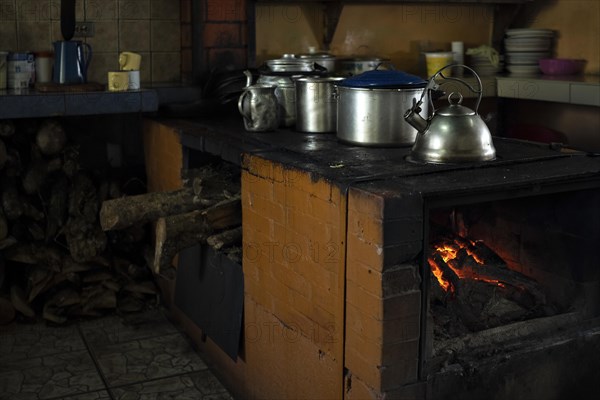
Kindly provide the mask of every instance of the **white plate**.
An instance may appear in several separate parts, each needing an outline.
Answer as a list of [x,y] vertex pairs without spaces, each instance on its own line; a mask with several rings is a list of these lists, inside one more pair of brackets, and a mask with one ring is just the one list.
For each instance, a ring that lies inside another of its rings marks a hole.
[[546,57],[550,56],[551,52],[545,51],[542,51],[538,52],[507,52],[504,54],[508,57],[514,58],[537,57]]
[[505,32],[506,36],[513,37],[554,37],[555,33],[554,31],[547,29],[510,29]]
[[514,64],[521,65],[537,65],[539,60],[540,59],[549,57],[551,53],[547,52],[543,52],[538,55],[519,55],[520,53],[511,53],[511,55],[507,55],[506,59],[506,63],[516,65]]
[[550,43],[542,45],[541,44],[533,45],[523,45],[505,44],[505,49],[509,52],[540,52],[550,50],[551,46],[551,44]]
[[504,40],[504,43],[508,45],[547,45],[552,43],[552,40],[549,38],[545,38],[541,37],[543,38],[508,38]]
[[538,65],[507,65],[506,68],[511,74],[526,75],[536,75],[540,73],[540,70]]

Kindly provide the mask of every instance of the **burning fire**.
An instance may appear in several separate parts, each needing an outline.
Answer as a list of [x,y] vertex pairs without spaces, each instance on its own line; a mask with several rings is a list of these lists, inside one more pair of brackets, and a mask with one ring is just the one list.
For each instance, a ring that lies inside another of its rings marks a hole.
[[505,285],[496,279],[491,279],[477,272],[478,267],[485,267],[485,261],[482,255],[477,252],[477,242],[467,239],[459,237],[451,239],[446,239],[435,245],[432,254],[428,259],[431,270],[444,291],[451,293],[455,293],[458,279],[472,279],[480,281],[484,281],[502,287]]

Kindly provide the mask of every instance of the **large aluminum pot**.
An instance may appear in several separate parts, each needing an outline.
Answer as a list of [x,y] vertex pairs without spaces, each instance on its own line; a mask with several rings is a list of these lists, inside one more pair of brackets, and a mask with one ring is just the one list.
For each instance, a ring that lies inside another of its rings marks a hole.
[[335,84],[343,80],[343,77],[303,77],[295,80],[296,108],[296,130],[304,132],[322,133],[327,132],[335,132],[337,124],[337,96]]
[[[419,77],[398,71],[390,70],[386,71],[374,70],[346,79],[338,84],[339,96],[338,100],[337,137],[340,141],[354,145],[391,147],[392,146],[412,146],[416,139],[417,130],[404,120],[404,111],[420,99],[427,82]],[[427,116],[427,106],[423,103],[422,114]]]

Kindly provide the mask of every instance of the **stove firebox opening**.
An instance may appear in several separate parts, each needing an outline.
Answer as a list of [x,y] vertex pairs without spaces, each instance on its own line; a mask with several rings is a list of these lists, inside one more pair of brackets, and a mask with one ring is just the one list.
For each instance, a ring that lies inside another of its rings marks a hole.
[[[479,393],[465,387],[469,379],[455,380],[447,377],[454,375],[483,377],[491,386],[496,385],[489,371],[502,370],[501,361],[533,354],[539,365],[535,380],[548,375],[544,370],[556,369],[558,365],[569,365],[568,352],[557,350],[565,343],[576,342],[587,335],[596,337],[600,324],[600,254],[597,247],[600,241],[600,189],[591,189],[429,209],[429,225],[424,270],[429,272],[428,286],[423,371],[430,378],[438,374],[434,386],[442,394],[456,385],[459,393]],[[556,387],[584,389],[591,372],[560,371],[559,383],[550,385],[547,393],[556,393]],[[506,374],[497,373],[496,381],[504,380],[503,386],[506,394]],[[580,344],[576,353],[586,355]]]

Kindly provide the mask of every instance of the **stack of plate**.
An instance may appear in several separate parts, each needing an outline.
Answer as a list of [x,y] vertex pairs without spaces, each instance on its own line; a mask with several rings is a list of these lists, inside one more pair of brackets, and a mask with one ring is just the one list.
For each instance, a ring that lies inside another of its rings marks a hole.
[[503,69],[503,63],[502,56],[499,56],[499,62],[497,66],[494,66],[491,61],[489,56],[485,55],[470,55],[470,66],[481,76],[494,76]]
[[540,73],[539,66],[539,59],[551,57],[552,53],[553,39],[555,34],[554,31],[547,29],[511,29],[506,31],[506,36],[504,41],[506,64],[506,68],[511,74],[524,75],[534,75]]

